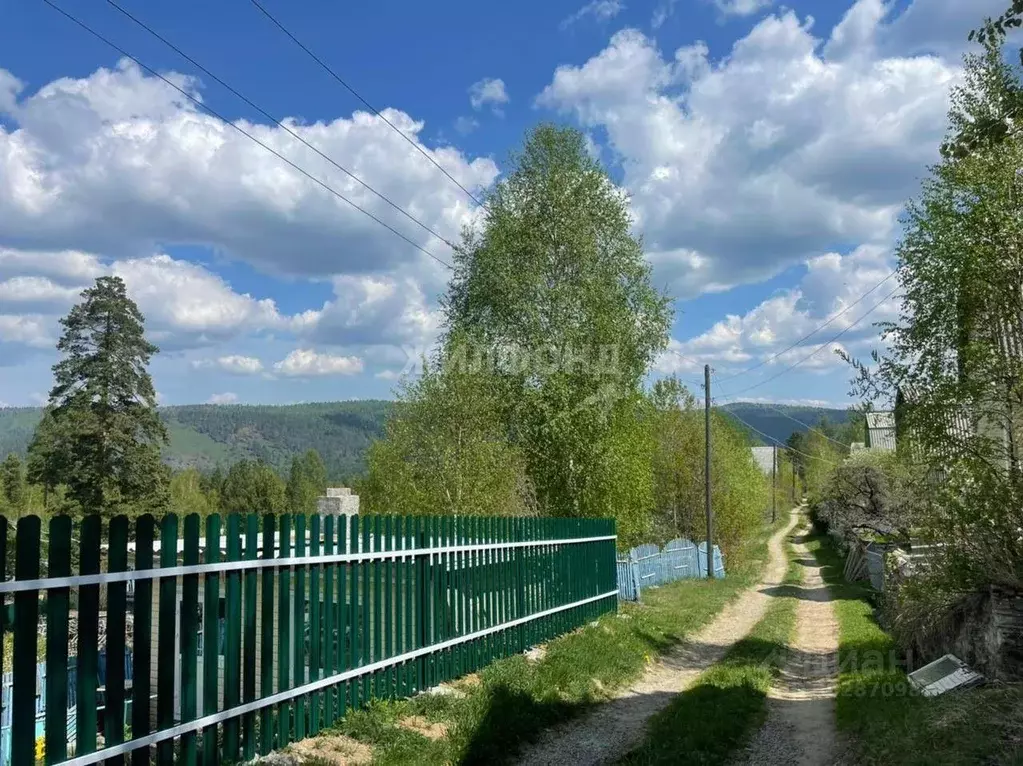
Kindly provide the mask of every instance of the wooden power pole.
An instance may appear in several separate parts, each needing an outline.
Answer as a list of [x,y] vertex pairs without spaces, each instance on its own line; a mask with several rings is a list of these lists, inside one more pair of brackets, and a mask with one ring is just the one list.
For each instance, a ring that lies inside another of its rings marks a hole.
[[710,367],[708,363],[705,367],[705,495],[707,578],[713,578],[713,548],[712,544],[713,528],[711,497],[711,390]]

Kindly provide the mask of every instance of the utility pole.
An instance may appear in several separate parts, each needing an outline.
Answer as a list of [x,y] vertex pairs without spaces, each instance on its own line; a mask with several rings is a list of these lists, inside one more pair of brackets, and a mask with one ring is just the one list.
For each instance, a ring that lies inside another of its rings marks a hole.
[[777,502],[777,470],[778,466],[777,451],[777,445],[773,445],[772,485],[772,524],[774,524],[776,520]]
[[796,506],[796,466],[794,461],[790,461],[792,464],[792,504]]
[[711,390],[710,367],[708,363],[705,367],[705,494],[707,578],[713,578],[713,527],[711,497]]

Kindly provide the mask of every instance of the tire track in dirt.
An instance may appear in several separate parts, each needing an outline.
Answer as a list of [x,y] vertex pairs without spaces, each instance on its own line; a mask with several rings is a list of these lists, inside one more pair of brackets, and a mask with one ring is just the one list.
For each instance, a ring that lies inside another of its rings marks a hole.
[[760,584],[749,589],[722,610],[712,622],[655,662],[633,685],[583,717],[565,723],[546,732],[539,742],[527,749],[517,762],[522,766],[587,766],[615,763],[643,741],[648,720],[670,703],[675,696],[693,684],[705,670],[721,659],[732,645],[746,636],[764,615],[774,592],[781,584],[787,569],[785,541],[801,517],[793,510],[790,522],[770,539],[768,545],[768,561]]
[[837,653],[839,637],[838,626],[830,592],[823,580],[820,566],[806,548],[803,536],[795,541],[796,560],[802,567],[802,586],[792,586],[791,592],[798,597],[795,638],[788,650],[788,656],[779,677],[769,693],[767,721],[736,762],[736,766],[830,766],[838,761],[838,752],[835,719],[835,689],[838,667]]

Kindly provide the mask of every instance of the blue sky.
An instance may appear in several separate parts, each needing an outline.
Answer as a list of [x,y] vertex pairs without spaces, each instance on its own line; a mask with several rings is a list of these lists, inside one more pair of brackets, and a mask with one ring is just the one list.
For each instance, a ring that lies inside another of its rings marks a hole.
[[[891,273],[899,210],[935,158],[970,27],[1001,10],[1005,0],[848,1],[686,0],[501,3],[288,3],[264,0],[272,14],[469,189],[492,184],[529,127],[542,119],[582,128],[617,183],[626,188],[656,281],[677,298],[671,346],[654,371],[696,379],[707,362],[720,378],[719,397],[847,404],[848,370],[832,353],[831,337],[855,355],[866,355],[877,341],[870,322],[894,316]],[[123,275],[162,351],[151,367],[162,402],[289,402],[389,395],[408,358],[429,347],[437,333],[445,269],[214,118],[38,0],[5,4],[0,32],[0,404],[38,404],[48,391],[59,318],[95,275]],[[124,1],[123,7],[446,239],[474,219],[473,201],[334,80],[246,0],[217,3]],[[284,155],[445,260],[447,248],[351,181],[107,4],[74,0],[55,2]],[[786,348],[843,310],[826,328],[786,352]],[[789,373],[782,370],[821,349]]]

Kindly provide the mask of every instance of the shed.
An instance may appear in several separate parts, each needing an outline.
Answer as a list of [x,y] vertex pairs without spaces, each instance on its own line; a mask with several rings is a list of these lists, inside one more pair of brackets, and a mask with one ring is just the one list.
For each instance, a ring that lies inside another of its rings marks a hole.
[[894,451],[896,447],[896,436],[895,417],[892,411],[865,412],[866,426],[866,439],[865,444],[867,449],[875,451]]

